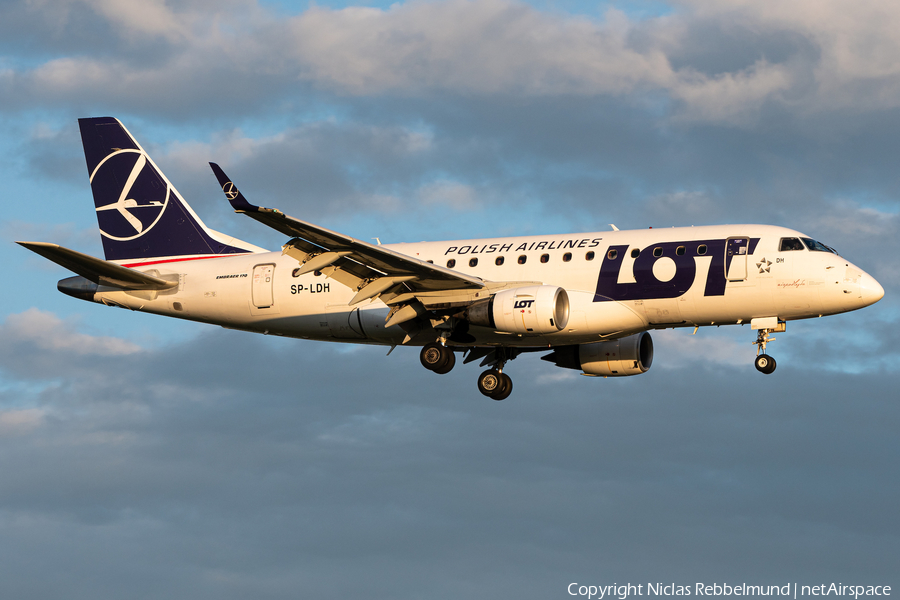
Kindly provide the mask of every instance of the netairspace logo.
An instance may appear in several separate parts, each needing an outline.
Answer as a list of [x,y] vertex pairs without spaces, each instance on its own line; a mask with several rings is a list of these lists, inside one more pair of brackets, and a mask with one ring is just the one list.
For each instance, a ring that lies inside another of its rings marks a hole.
[[780,586],[776,585],[752,585],[744,583],[735,585],[698,583],[686,585],[658,583],[637,584],[585,585],[574,582],[568,585],[567,594],[591,600],[617,599],[622,600],[635,596],[776,596],[796,599],[801,596],[838,596],[851,597],[855,600],[862,596],[891,596],[891,586],[877,585],[846,585],[839,583],[812,585],[799,585],[795,583]]

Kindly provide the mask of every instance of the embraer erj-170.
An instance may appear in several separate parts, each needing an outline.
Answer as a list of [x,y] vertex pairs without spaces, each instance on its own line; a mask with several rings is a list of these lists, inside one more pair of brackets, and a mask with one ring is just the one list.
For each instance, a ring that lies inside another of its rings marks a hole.
[[79,299],[255,332],[313,340],[371,344],[421,346],[420,363],[439,375],[452,370],[458,353],[489,368],[478,377],[478,390],[497,401],[509,397],[513,383],[503,367],[524,352],[547,352],[541,359],[594,376],[629,376],[647,372],[654,358],[650,329],[747,324],[757,331],[755,368],[772,374],[777,363],[765,352],[772,333],[785,331],[787,321],[847,312],[873,304],[884,296],[880,283],[827,246],[796,230],[764,225],[727,225],[587,233],[380,245],[372,244],[249,203],[216,163],[211,166],[232,208],[291,238],[274,253],[208,229],[118,119],[105,117],[78,120],[106,261],[48,243],[18,242],[79,275],[59,281],[58,290]]

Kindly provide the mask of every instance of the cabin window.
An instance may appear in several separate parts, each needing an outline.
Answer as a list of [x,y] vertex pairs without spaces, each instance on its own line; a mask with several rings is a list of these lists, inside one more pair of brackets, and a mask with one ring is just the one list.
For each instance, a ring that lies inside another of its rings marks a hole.
[[663,254],[663,248],[661,247],[655,247],[653,251],[653,256],[656,257],[661,257]]
[[474,267],[477,266],[478,262],[478,258],[471,258],[469,261],[469,265],[470,267]]
[[317,277],[322,275],[322,271],[317,270],[315,271],[314,272],[314,276],[316,276]]
[[568,252],[564,254],[562,258],[563,262],[567,262],[571,261],[572,257],[572,253]]
[[549,254],[542,254],[540,258],[540,261],[541,263],[545,263],[549,262]]
[[708,249],[706,245],[702,244],[697,247],[697,254],[702,256],[706,254]]
[[525,255],[520,255],[518,258],[518,264],[525,264],[527,260],[527,256]]
[[498,256],[495,260],[495,264],[498,266],[500,266],[504,264],[504,256]]
[[293,277],[299,277],[300,267],[293,269],[292,274]]
[[585,260],[588,261],[592,261],[595,257],[595,253],[594,251],[590,251],[585,254]]
[[609,250],[607,255],[608,259],[613,260],[617,259],[617,250],[613,249]]
[[679,256],[683,256],[685,253],[685,247],[683,246],[678,246],[676,249],[676,255]]
[[804,247],[799,238],[783,238],[780,240],[779,251],[797,251],[804,250]]
[[456,264],[456,260],[454,259],[449,259],[447,262],[447,268],[454,268]]
[[640,249],[634,248],[631,252],[631,258],[637,258],[640,254]]

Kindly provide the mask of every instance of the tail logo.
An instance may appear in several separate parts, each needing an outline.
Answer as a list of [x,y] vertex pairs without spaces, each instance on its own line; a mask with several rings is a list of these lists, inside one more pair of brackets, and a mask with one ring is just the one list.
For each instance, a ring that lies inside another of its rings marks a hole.
[[142,151],[127,149],[114,152],[106,157],[97,167],[91,177],[91,181],[99,224],[102,235],[113,240],[126,241],[142,236],[156,224],[162,215],[170,197],[171,190],[167,181],[160,177],[154,166]]
[[236,198],[239,194],[239,192],[235,185],[229,181],[224,184],[222,188],[228,200],[232,200]]

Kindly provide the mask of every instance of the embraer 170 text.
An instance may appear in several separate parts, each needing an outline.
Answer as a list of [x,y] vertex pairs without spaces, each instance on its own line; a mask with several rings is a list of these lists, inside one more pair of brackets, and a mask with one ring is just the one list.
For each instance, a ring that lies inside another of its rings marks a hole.
[[428,369],[444,375],[455,366],[457,352],[488,367],[478,378],[478,390],[497,401],[508,397],[513,386],[504,366],[523,352],[549,352],[541,359],[594,376],[628,376],[647,372],[654,358],[650,329],[750,323],[757,332],[755,368],[767,375],[775,370],[775,360],[765,353],[771,333],[785,331],[786,321],[842,313],[871,305],[883,297],[883,289],[875,279],[825,245],[796,230],[764,225],[731,225],[375,245],[249,203],[217,164],[210,164],[232,208],[290,237],[279,252],[270,252],[207,228],[124,126],[114,117],[78,120],[106,261],[48,243],[18,243],[78,274],[58,282],[60,292],[94,302],[250,331],[313,340],[371,344],[421,346],[420,362]]

